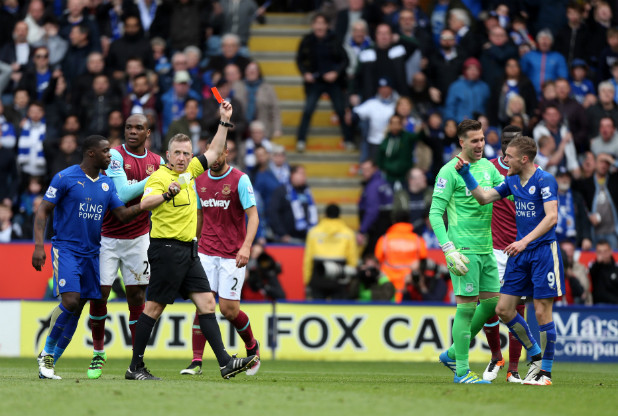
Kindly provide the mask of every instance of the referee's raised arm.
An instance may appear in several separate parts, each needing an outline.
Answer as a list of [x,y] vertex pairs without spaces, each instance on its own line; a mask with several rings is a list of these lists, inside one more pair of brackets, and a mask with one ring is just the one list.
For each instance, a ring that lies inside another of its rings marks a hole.
[[210,145],[204,154],[207,160],[209,166],[221,155],[224,150],[226,141],[228,128],[234,127],[230,122],[230,119],[232,115],[232,104],[226,101],[222,101],[220,108],[220,119],[218,129]]

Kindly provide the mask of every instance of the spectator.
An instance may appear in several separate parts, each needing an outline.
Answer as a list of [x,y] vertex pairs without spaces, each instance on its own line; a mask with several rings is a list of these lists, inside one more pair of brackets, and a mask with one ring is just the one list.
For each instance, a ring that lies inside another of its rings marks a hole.
[[595,155],[599,155],[601,153],[605,153],[610,155],[615,158],[618,158],[618,133],[614,121],[611,117],[605,117],[600,120],[599,127],[599,135],[591,140],[590,149]]
[[107,68],[113,72],[114,79],[120,80],[124,78],[124,72],[128,59],[134,57],[139,58],[147,69],[154,70],[154,64],[150,42],[144,35],[139,16],[126,15],[124,18],[124,35],[111,43],[107,57]]
[[29,44],[35,44],[41,40],[45,34],[45,31],[43,27],[44,23],[44,17],[45,7],[42,0],[31,0],[28,6],[28,12],[24,20],[28,26],[28,35],[27,40]]
[[202,53],[200,49],[196,46],[189,45],[183,51],[186,58],[187,65],[186,69],[189,73],[191,77],[191,88],[199,94],[201,94],[205,86],[204,85],[201,75],[200,64]]
[[257,120],[261,121],[265,127],[265,136],[271,138],[276,138],[281,136],[282,132],[281,111],[280,113],[279,102],[274,87],[269,83],[264,80],[259,66],[257,62],[253,61],[246,66],[243,80],[232,84],[232,88],[235,96],[241,104],[245,114],[245,118],[247,123]]
[[527,53],[522,57],[520,62],[522,71],[531,81],[535,88],[537,94],[541,95],[541,88],[546,81],[568,77],[568,68],[565,58],[558,52],[551,51],[553,40],[553,34],[547,29],[543,29],[537,35],[538,50],[531,51]]
[[163,151],[167,150],[167,145],[170,139],[175,135],[181,133],[186,135],[191,138],[193,150],[194,154],[199,154],[198,149],[198,142],[200,138],[207,134],[207,130],[205,124],[201,118],[199,118],[200,104],[198,100],[194,98],[188,98],[184,104],[184,115],[178,119],[173,121],[172,122],[165,136],[163,147]]
[[278,277],[281,272],[281,264],[275,261],[276,260],[264,250],[264,243],[256,242],[251,248],[250,260],[247,266],[247,277],[243,287],[241,296],[243,300],[255,300],[262,301],[267,300],[272,301],[278,299],[285,299],[286,295],[279,281]]
[[52,70],[49,64],[49,52],[47,48],[48,47],[40,46],[33,49],[33,55],[34,65],[33,65],[24,71],[19,83],[18,86],[27,90],[30,96],[37,100],[41,100],[45,91],[49,87],[52,75]]
[[[247,125],[244,114],[244,110],[238,99],[234,96],[230,84],[224,79],[220,79],[216,86],[222,98],[232,104],[234,109],[231,119],[231,123],[235,126],[229,129],[227,137],[232,139],[238,143],[246,137]],[[209,99],[204,101],[203,119],[210,134],[214,135],[219,125],[219,117],[218,112],[219,103],[214,99]]]
[[335,204],[328,204],[325,210],[325,218],[321,219],[315,227],[308,231],[305,247],[303,262],[303,272],[304,282],[307,287],[308,297],[312,299],[350,299],[350,293],[349,288],[351,279],[356,277],[356,268],[358,261],[357,248],[354,233],[340,217],[340,207]]
[[444,265],[436,263],[429,257],[420,263],[420,273],[414,274],[407,285],[404,294],[403,300],[420,301],[444,302],[447,295],[448,289],[446,280],[450,278],[448,270]]
[[586,117],[588,121],[588,138],[596,137],[599,133],[598,129],[599,127],[601,118],[606,117],[610,117],[614,120],[614,124],[618,126],[618,107],[614,100],[615,89],[611,82],[605,81],[598,84],[598,93],[599,99],[597,103],[591,106],[586,109]]
[[[587,78],[587,73],[588,67],[586,63],[583,59],[574,59],[571,63],[571,79],[570,84],[572,93],[572,97],[586,108],[595,103],[596,102],[595,89],[594,85],[591,80]],[[594,98],[594,102],[591,101],[591,97]]]
[[[188,71],[188,60],[186,54],[183,52],[174,52],[171,58],[171,69],[160,76],[159,81],[159,86],[161,91],[167,91],[171,88],[175,74],[180,71]],[[194,81],[190,74],[189,74],[191,81]]]
[[31,176],[42,176],[46,174],[46,163],[43,152],[43,145],[46,135],[45,113],[43,105],[39,102],[33,102],[28,106],[27,117],[21,127],[21,131],[18,143],[18,153],[17,162],[22,173]]
[[92,16],[85,11],[85,0],[67,0],[66,5],[67,12],[60,18],[59,27],[59,33],[64,39],[68,40],[72,37],[71,33],[74,27],[83,26],[82,33],[87,33],[89,36],[89,46],[92,51],[102,51],[100,37],[100,33],[96,22]]
[[0,204],[1,204],[11,207],[16,202],[19,182],[19,177],[15,155],[14,146],[10,147],[5,146],[4,135],[0,141]]
[[223,78],[233,85],[237,83],[243,79],[243,76],[240,71],[239,67],[235,64],[229,64],[224,67],[223,74]]
[[556,168],[564,167],[576,178],[580,178],[580,171],[575,148],[572,139],[572,135],[567,126],[560,123],[561,115],[558,109],[555,105],[551,104],[546,106],[543,112],[543,120],[537,124],[533,131],[534,140],[538,143],[542,136],[552,136],[557,146],[560,147],[562,141],[566,140],[564,147],[564,157],[556,166]]
[[226,142],[228,151],[228,154],[226,158],[227,163],[232,166],[238,168],[236,169],[242,170],[242,166],[239,162],[238,152],[236,143],[232,140],[227,138]]
[[86,71],[75,80],[72,81],[71,96],[71,102],[74,108],[78,108],[80,104],[83,95],[92,88],[92,83],[95,76],[101,74],[107,74],[111,79],[111,73],[106,70],[103,55],[99,52],[92,52],[87,56],[86,65]]
[[[270,152],[264,147],[259,145],[253,150],[255,151],[256,165],[252,175],[252,181],[254,188],[260,195],[262,199],[264,208],[269,206],[271,197],[276,189],[280,187],[282,183],[278,181],[274,173],[270,168],[271,164],[271,159]],[[285,184],[291,183],[288,180]],[[265,216],[263,220],[267,220]],[[265,223],[267,221],[261,221]]]
[[462,52],[464,59],[471,57],[476,57],[480,56],[482,46],[478,36],[471,28],[471,22],[469,13],[465,9],[459,8],[452,8],[448,14],[448,26],[450,30],[452,30],[456,37],[457,44]]
[[582,175],[582,179],[586,179],[591,178],[594,176],[596,168],[596,157],[590,150],[584,153],[583,159],[581,165]]
[[79,111],[80,124],[85,128],[89,135],[99,135],[106,134],[109,128],[108,123],[109,112],[121,109],[121,99],[111,88],[110,80],[107,75],[101,74],[96,76],[93,81],[92,89],[83,96]]
[[399,12],[398,21],[398,28],[393,36],[394,40],[400,41],[403,44],[407,44],[416,48],[406,62],[406,82],[410,83],[414,75],[424,68],[423,58],[429,55],[432,44],[429,34],[420,28],[416,27],[414,11],[404,9]]
[[44,36],[33,46],[46,46],[49,52],[49,63],[54,67],[60,66],[69,47],[69,42],[59,35],[59,23],[55,16],[48,14],[44,16],[43,22]]
[[571,92],[570,85],[567,79],[559,78],[555,80],[556,96],[555,103],[569,129],[572,133],[575,146],[578,151],[586,151],[589,147],[589,138],[587,135],[587,122],[583,106],[570,96]]
[[611,156],[601,152],[596,158],[596,164],[595,173],[592,177],[581,180],[576,183],[576,188],[582,195],[586,203],[590,221],[593,227],[592,231],[593,243],[597,244],[602,240],[606,240],[610,245],[614,251],[618,251],[618,172],[610,172],[610,166],[614,165],[615,159]]
[[511,42],[505,29],[498,26],[489,31],[489,42],[483,45],[483,50],[480,56],[480,60],[483,70],[482,78],[488,85],[492,85],[504,77],[506,62],[512,59],[517,59],[518,55],[517,47]]
[[357,235],[357,243],[360,247],[364,245],[363,256],[369,253],[373,253],[376,244],[379,237],[385,233],[391,224],[391,211],[393,200],[393,192],[391,187],[385,179],[373,160],[366,160],[361,163],[360,168],[363,179],[363,190],[358,204],[359,222],[360,226]]
[[399,97],[393,90],[391,81],[387,78],[381,78],[379,81],[379,86],[377,96],[372,98],[353,108],[353,112],[367,127],[361,143],[361,160],[368,159],[375,159],[381,143],[384,138],[384,131],[388,123],[389,118],[394,114],[396,102]]
[[408,82],[406,76],[406,62],[416,49],[415,45],[408,43],[394,42],[391,27],[387,24],[380,24],[376,29],[375,43],[374,47],[361,52],[359,56],[359,65],[354,79],[353,94],[350,98],[350,102],[354,107],[361,102],[374,97],[379,87],[379,81],[386,73],[390,77],[393,89],[400,95],[408,95],[409,91]]
[[272,150],[272,144],[265,134],[265,126],[259,121],[252,121],[249,127],[250,136],[243,143],[240,151],[244,156],[244,167],[251,176],[256,168],[257,162],[255,152],[256,147],[262,145],[269,154]]
[[280,145],[273,145],[272,152],[272,159],[269,165],[270,169],[281,184],[285,184],[289,181],[290,171],[290,167],[287,161],[286,156],[285,148]]
[[154,64],[154,71],[156,72],[160,79],[170,73],[172,67],[170,62],[166,53],[167,44],[165,40],[159,37],[154,37],[150,42],[151,45]]
[[589,41],[587,45],[588,60],[592,67],[598,68],[603,64],[598,60],[602,52],[607,45],[607,33],[612,23],[612,10],[606,2],[601,1],[597,1],[595,6],[589,14],[588,21],[589,35]]
[[361,52],[371,48],[374,46],[372,41],[369,35],[367,22],[362,19],[358,19],[351,25],[352,29],[350,39],[342,44],[347,54],[349,63],[346,72],[349,82],[353,82],[354,77],[358,66],[358,59]]
[[565,139],[562,139],[559,146],[557,146],[554,138],[550,135],[540,136],[538,143],[538,148],[537,155],[534,162],[542,169],[547,171],[555,175],[560,170],[566,170],[565,166],[561,166],[564,160],[565,150],[566,147],[572,140],[570,135],[566,135]]
[[618,59],[618,28],[609,28],[607,31],[607,46],[603,49],[599,58],[598,78],[598,82],[612,78],[612,69],[613,65]]
[[135,2],[139,13],[139,15],[141,26],[148,37],[152,25],[155,30],[158,23],[156,19],[161,20],[161,12],[165,8],[161,8],[158,1],[154,0],[138,0]]
[[[213,26],[218,25],[220,33],[237,35],[240,41],[241,52],[244,56],[248,56],[248,45],[250,34],[250,29],[254,19],[259,18],[266,12],[266,7],[259,7],[254,0],[239,0],[235,2],[221,2],[220,7],[221,13],[213,13],[212,18]],[[208,38],[209,49],[216,48],[216,44],[213,44],[214,39]]]
[[19,21],[15,24],[11,41],[4,43],[0,48],[0,61],[5,63],[11,65],[12,71],[11,79],[15,85],[20,81],[22,75],[29,61],[31,52],[31,45],[27,42],[28,26],[24,21]]
[[537,107],[537,102],[536,93],[532,84],[528,78],[522,74],[519,62],[515,59],[510,59],[506,61],[504,75],[502,79],[496,81],[493,86],[488,106],[488,115],[489,121],[491,126],[507,125],[512,116],[507,113],[510,96],[517,93],[523,99],[524,103],[523,108],[527,117],[530,118],[534,115],[534,111]]
[[86,64],[88,57],[91,52],[96,51],[91,40],[92,36],[89,27],[83,24],[77,24],[71,28],[69,37],[70,45],[68,50],[62,62],[62,71],[70,86],[72,86],[71,82],[86,72]]
[[557,199],[558,201],[558,216],[555,233],[556,231],[557,241],[571,240],[576,243],[577,247],[581,247],[585,251],[592,249],[591,225],[588,218],[586,205],[582,195],[576,190],[572,189],[572,180],[571,176],[566,169],[561,169],[555,175],[558,187]]
[[78,150],[77,137],[72,134],[65,134],[60,138],[59,145],[59,151],[52,158],[48,171],[49,177],[53,177],[57,173],[73,165],[81,163],[82,156]]
[[132,114],[144,114],[146,109],[150,109],[155,110],[157,104],[155,94],[153,93],[151,84],[147,74],[142,72],[133,78],[132,85],[132,92],[125,96],[122,101],[122,112],[125,119],[129,117]]
[[364,0],[347,0],[347,7],[338,11],[335,17],[334,31],[341,44],[348,44],[353,34],[353,26],[360,20],[364,20],[367,24],[368,33],[374,33],[377,24],[381,22],[377,4],[368,2]]
[[15,238],[14,228],[12,222],[13,213],[12,212],[11,207],[0,203],[0,243],[8,243]]
[[455,34],[449,29],[443,29],[439,38],[439,48],[435,48],[433,52],[428,59],[428,65],[425,71],[427,75],[430,88],[429,93],[431,98],[434,103],[439,104],[445,101],[448,91],[450,85],[457,80],[462,72],[464,58],[463,54],[456,45]]
[[346,85],[346,76],[345,72],[348,65],[348,60],[346,52],[336,38],[333,32],[328,29],[328,18],[323,14],[317,13],[312,19],[312,32],[304,36],[299,46],[296,57],[296,64],[303,78],[303,82],[306,98],[302,116],[297,135],[297,151],[301,152],[305,151],[307,134],[312,116],[316,106],[322,94],[327,93],[331,100],[334,109],[339,119],[344,141],[348,146],[353,146],[350,126],[345,121],[345,100],[344,89]]
[[[182,70],[175,73],[172,87],[169,90],[165,91],[161,97],[161,103],[162,109],[161,113],[162,121],[162,130],[163,134],[166,134],[172,122],[172,121],[180,119],[184,114],[185,101],[189,98],[193,98],[199,102],[201,100],[201,96],[194,91],[190,90],[189,84],[190,80],[190,76],[187,71]],[[234,113],[238,112],[238,107],[234,106]]]
[[566,292],[569,304],[584,305],[592,305],[592,297],[590,281],[588,276],[589,272],[587,267],[575,259],[575,244],[569,240],[562,240],[560,244],[564,266]]
[[428,187],[426,174],[420,169],[415,167],[410,170],[407,176],[407,182],[408,200],[410,216],[410,222],[416,230],[422,230],[424,225],[424,214],[428,211],[431,204],[432,189]]
[[409,98],[414,103],[414,107],[418,114],[424,119],[428,117],[429,113],[434,111],[437,103],[433,101],[429,92],[428,80],[426,74],[423,72],[417,72],[412,79],[410,94]]
[[[7,120],[4,113],[4,106],[0,99],[0,146],[8,150],[12,151],[16,148],[17,140],[16,132],[13,124],[8,121]],[[0,202],[3,200],[0,198]]]
[[115,110],[110,112],[108,118],[108,131],[106,136],[110,142],[110,148],[113,148],[115,146],[111,146],[112,141],[119,141],[121,144],[124,140],[124,118],[121,111]]
[[19,0],[3,0],[3,6],[0,10],[0,45],[4,45],[12,40],[11,34],[16,24],[19,20],[21,13]]
[[[34,220],[35,214],[43,199],[43,195],[41,194],[33,198],[30,206],[27,211],[17,213],[13,219],[13,230],[15,239],[32,241],[34,238]],[[45,231],[45,239],[48,240],[53,237],[51,228],[51,224]]]
[[387,181],[392,185],[399,183],[398,188],[404,185],[408,171],[412,168],[415,143],[418,139],[416,134],[404,131],[403,127],[402,118],[398,115],[394,115],[390,117],[386,135],[380,145],[377,157],[377,162],[379,169],[385,173]]
[[526,24],[526,19],[521,15],[515,15],[512,22],[511,29],[509,34],[512,40],[518,48],[521,55],[521,50],[524,49],[526,53],[531,50],[536,49],[536,44],[534,39],[531,34],[530,34]]
[[237,35],[230,33],[224,35],[221,39],[221,53],[212,57],[205,69],[206,73],[210,71],[213,75],[212,76],[213,82],[216,83],[221,76],[226,65],[233,63],[237,65],[241,71],[241,73],[244,73],[247,66],[251,61],[248,57],[244,56],[240,53],[240,40]]
[[587,49],[588,51],[589,34],[588,29],[584,22],[583,10],[580,4],[575,2],[570,2],[567,6],[566,13],[567,21],[567,25],[562,28],[557,34],[556,39],[555,50],[560,53],[566,58],[567,64],[573,65],[574,60],[585,60],[588,56]]
[[379,301],[385,301],[394,302],[395,289],[388,277],[380,273],[380,265],[372,252],[363,256],[362,263],[358,269],[358,300],[362,302]]
[[596,256],[595,260],[590,266],[590,275],[592,286],[592,297],[595,305],[600,304],[618,304],[618,266],[613,257],[612,248],[606,240],[599,240],[596,245]]
[[307,183],[306,172],[304,167],[300,165],[291,166],[290,173],[290,181],[287,185],[282,185],[275,190],[268,205],[267,218],[268,223],[272,230],[275,241],[283,243],[304,242],[308,231],[317,224],[318,218],[317,209],[311,192]]
[[427,258],[427,250],[424,240],[418,234],[414,233],[414,228],[409,222],[409,213],[405,211],[399,211],[393,219],[393,225],[389,227],[387,231],[377,242],[375,249],[375,256],[381,264],[381,272],[387,276],[395,288],[395,302],[400,304],[402,302],[406,285],[415,279],[420,277],[420,265],[421,261]]
[[469,58],[464,62],[463,69],[463,75],[449,87],[445,105],[444,116],[446,118],[453,119],[458,123],[466,119],[474,118],[476,114],[485,114],[490,93],[488,85],[480,79],[481,71],[481,63],[475,58]]

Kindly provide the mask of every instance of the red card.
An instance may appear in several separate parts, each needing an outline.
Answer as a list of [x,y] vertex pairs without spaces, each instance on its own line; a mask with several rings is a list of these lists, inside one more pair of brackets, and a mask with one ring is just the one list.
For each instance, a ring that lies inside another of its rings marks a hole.
[[212,87],[211,90],[213,93],[215,98],[218,102],[220,104],[223,100],[217,88],[216,87]]

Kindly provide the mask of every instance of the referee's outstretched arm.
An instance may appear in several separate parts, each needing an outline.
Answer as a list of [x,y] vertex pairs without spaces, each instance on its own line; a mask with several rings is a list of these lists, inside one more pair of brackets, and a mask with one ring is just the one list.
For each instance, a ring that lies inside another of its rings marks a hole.
[[209,166],[221,155],[224,150],[226,141],[228,128],[233,127],[233,125],[229,122],[232,115],[232,104],[226,101],[222,101],[219,111],[220,111],[220,122],[216,133],[210,145],[204,154],[207,160]]

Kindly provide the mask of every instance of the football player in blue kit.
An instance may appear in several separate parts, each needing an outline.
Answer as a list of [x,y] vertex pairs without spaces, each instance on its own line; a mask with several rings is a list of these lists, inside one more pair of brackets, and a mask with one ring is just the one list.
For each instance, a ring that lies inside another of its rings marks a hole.
[[[557,221],[557,182],[553,176],[534,165],[537,149],[535,141],[528,137],[520,137],[512,140],[506,150],[504,161],[510,167],[504,183],[492,189],[482,189],[470,173],[468,163],[460,159],[455,167],[464,179],[467,187],[480,204],[486,204],[513,195],[516,208],[517,237],[515,242],[506,247],[505,251],[509,256],[506,268],[504,281],[496,311],[500,318],[523,345],[532,359],[524,384],[539,385],[552,385],[551,377],[556,337],[556,331],[552,316],[553,298],[563,295],[564,277],[562,260],[556,239],[555,229]],[[515,310],[521,296],[528,296],[533,298],[541,339],[541,348],[535,341],[526,322]]]
[[117,195],[113,181],[99,172],[107,168],[111,161],[109,141],[103,136],[89,136],[83,143],[83,160],[80,165],[74,165],[60,172],[54,176],[41,204],[36,213],[34,227],[35,247],[32,259],[32,266],[40,272],[46,260],[44,245],[44,232],[48,216],[54,211],[53,224],[55,235],[52,240],[53,287],[54,295],[61,295],[61,302],[53,311],[49,331],[44,348],[38,357],[39,377],[43,379],[61,379],[54,372],[55,363],[60,357],[68,345],[75,331],[83,306],[87,300],[100,298],[99,255],[102,225],[104,216],[108,208],[120,221],[129,222],[142,211],[138,205],[127,208]]

